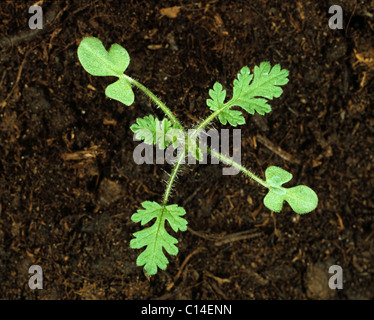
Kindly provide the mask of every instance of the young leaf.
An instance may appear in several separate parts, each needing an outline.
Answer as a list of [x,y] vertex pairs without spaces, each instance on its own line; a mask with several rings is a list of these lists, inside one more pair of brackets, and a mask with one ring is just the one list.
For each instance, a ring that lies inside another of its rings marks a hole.
[[282,93],[280,86],[285,85],[288,81],[288,71],[284,69],[282,71],[279,63],[272,68],[269,62],[262,62],[260,66],[256,66],[252,75],[250,69],[245,65],[238,74],[237,79],[234,80],[233,95],[232,99],[225,103],[226,92],[219,83],[215,83],[213,87],[209,92],[211,99],[207,99],[207,104],[212,111],[221,110],[218,116],[219,120],[223,124],[229,123],[234,126],[245,123],[245,120],[240,111],[230,109],[231,107],[238,106],[245,110],[252,115],[255,111],[262,115],[271,111],[271,108],[267,101],[279,97]]
[[[238,75],[238,78],[234,82],[232,105],[235,106],[239,106],[252,115],[256,111],[262,115],[271,111],[271,107],[267,103],[267,99],[278,98],[282,93],[280,86],[288,83],[288,77],[289,72],[285,69],[281,70],[279,63],[272,68],[269,62],[262,62],[259,66],[255,66],[253,76],[247,66],[243,67]],[[250,83],[253,78],[252,84]]]
[[[210,89],[209,92],[211,99],[207,99],[206,103],[212,111],[218,110],[224,106],[224,102],[226,95],[226,90],[222,90],[222,86],[220,83],[216,82],[213,87],[213,89]],[[244,124],[245,120],[240,111],[234,110],[230,110],[229,108],[225,108],[222,112],[219,113],[218,117],[221,123],[226,125],[228,121],[230,125],[235,126]]]
[[92,37],[86,37],[81,42],[78,48],[78,58],[85,70],[92,75],[97,76],[115,76],[120,79],[107,87],[105,92],[108,97],[119,101],[127,105],[131,105],[134,100],[134,94],[132,90],[131,85],[127,80],[122,77],[130,62],[130,58],[128,53],[124,48],[117,44],[113,44],[108,51],[105,48],[99,39]]
[[152,116],[154,115],[150,115],[143,118],[137,118],[135,123],[130,128],[135,134],[136,138],[140,140],[144,140],[145,143],[150,145],[154,144],[158,144],[160,149],[165,149],[171,142],[175,142],[175,136],[174,141],[169,139],[168,132],[173,129],[170,121],[165,118],[161,121],[160,121]]
[[178,249],[175,245],[178,241],[165,230],[165,222],[166,220],[175,232],[187,230],[187,221],[182,217],[185,213],[185,209],[175,204],[164,207],[164,208],[156,202],[146,201],[142,203],[143,209],[139,209],[131,218],[133,222],[141,222],[141,225],[146,224],[152,220],[156,219],[152,226],[150,227],[134,233],[135,239],[132,239],[129,246],[134,249],[139,249],[146,246],[146,249],[137,257],[137,266],[144,266],[144,269],[147,275],[153,275],[157,273],[157,268],[165,270],[169,261],[164,254],[163,249],[168,253],[175,256],[178,252]]
[[283,206],[283,202],[287,201],[291,207],[296,213],[303,214],[313,211],[317,207],[318,201],[318,197],[312,189],[304,185],[300,185],[295,187],[287,188],[282,187],[281,185],[292,180],[292,174],[276,166],[271,166],[265,170],[266,182],[269,188],[269,192],[264,199],[264,205],[269,209],[276,212],[280,212]]

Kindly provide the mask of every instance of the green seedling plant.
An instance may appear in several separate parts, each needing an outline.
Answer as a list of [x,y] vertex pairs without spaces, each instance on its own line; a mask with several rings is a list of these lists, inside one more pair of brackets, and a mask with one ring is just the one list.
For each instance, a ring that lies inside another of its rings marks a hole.
[[[149,276],[157,274],[158,269],[165,270],[169,262],[163,250],[172,255],[178,254],[177,239],[166,230],[166,221],[174,232],[187,231],[187,221],[184,217],[186,213],[184,208],[175,204],[168,204],[173,184],[180,168],[189,153],[198,160],[203,156],[202,149],[196,142],[199,133],[216,118],[224,125],[228,124],[234,127],[245,124],[245,119],[242,112],[245,111],[252,115],[256,112],[263,116],[271,111],[270,100],[280,97],[283,92],[281,86],[287,84],[289,72],[277,64],[272,67],[269,62],[262,62],[259,66],[255,66],[252,74],[247,65],[241,69],[233,83],[233,90],[231,99],[227,99],[226,91],[220,83],[216,82],[209,91],[209,97],[205,102],[212,112],[208,117],[193,128],[193,133],[186,138],[170,134],[175,129],[182,131],[187,136],[187,131],[167,106],[153,93],[143,85],[131,77],[124,73],[129,65],[130,59],[128,52],[121,46],[117,44],[113,44],[108,51],[99,39],[92,37],[86,37],[81,42],[78,48],[78,58],[84,69],[90,74],[96,76],[113,76],[119,79],[106,87],[105,95],[130,107],[134,101],[133,86],[139,89],[147,96],[164,112],[166,117],[160,121],[152,115],[137,119],[130,128],[138,139],[143,140],[145,144],[156,145],[163,150],[171,144],[182,149],[174,164],[166,186],[165,192],[160,203],[153,201],[144,201],[141,208],[131,216],[131,220],[142,225],[151,225],[134,233],[133,238],[130,243],[130,247],[134,249],[145,248],[138,257],[136,262],[138,266],[144,266],[145,273]],[[208,147],[204,149],[213,157],[217,158],[222,162],[237,169],[269,190],[263,201],[266,207],[275,212],[281,212],[285,200],[297,214],[304,214],[312,211],[317,207],[318,197],[312,189],[304,185],[300,185],[288,188],[282,185],[292,180],[292,174],[283,169],[276,166],[270,166],[265,171],[265,181],[237,162],[213,149]]]

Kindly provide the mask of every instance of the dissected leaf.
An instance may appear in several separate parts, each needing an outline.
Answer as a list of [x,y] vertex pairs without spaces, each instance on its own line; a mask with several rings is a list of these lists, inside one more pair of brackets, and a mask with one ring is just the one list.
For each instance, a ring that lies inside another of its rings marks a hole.
[[250,74],[250,70],[247,66],[243,67],[239,73],[237,78],[234,82],[232,105],[241,107],[249,113],[253,115],[255,111],[262,115],[271,111],[271,107],[267,102],[275,97],[278,98],[282,93],[281,85],[285,85],[288,81],[287,75],[290,73],[285,69],[281,70],[279,63],[272,68],[269,62],[262,62],[259,66],[255,66],[253,74]]
[[171,122],[165,118],[161,121],[153,117],[153,115],[149,115],[142,118],[137,118],[135,123],[130,128],[135,134],[136,138],[140,140],[144,140],[145,143],[150,145],[154,144],[158,144],[160,149],[165,149],[171,142],[175,143],[178,137],[171,134],[176,131],[170,132],[173,128]]
[[[207,105],[209,106],[212,111],[218,110],[224,106],[224,102],[226,95],[226,90],[222,90],[222,86],[220,83],[216,82],[213,87],[214,88],[209,90],[209,94],[211,98],[206,101]],[[231,110],[228,108],[226,108],[219,113],[218,117],[221,123],[226,125],[228,121],[230,125],[235,126],[244,124],[245,120],[240,111],[235,110]]]
[[146,201],[142,203],[144,209],[140,209],[131,216],[132,221],[141,223],[141,225],[145,225],[152,220],[156,219],[151,227],[142,230],[133,234],[135,238],[131,240],[130,247],[134,249],[147,248],[137,257],[137,266],[144,266],[144,269],[147,275],[153,275],[157,273],[157,268],[165,270],[168,264],[168,260],[163,251],[164,248],[167,253],[175,256],[178,252],[178,248],[174,245],[178,242],[177,239],[170,235],[165,228],[165,221],[168,221],[169,225],[175,231],[187,231],[187,221],[183,218],[181,216],[185,215],[185,209],[175,204],[164,207],[155,202],[150,201]]
[[158,145],[160,149],[164,149],[172,143],[174,148],[182,147],[186,146],[186,152],[189,152],[191,156],[200,161],[203,159],[203,154],[197,143],[197,139],[192,139],[192,133],[195,132],[191,129],[187,138],[185,135],[183,129],[179,128],[178,125],[173,126],[169,120],[165,118],[161,121],[151,115],[141,118],[137,118],[135,123],[129,128],[134,132],[137,139],[142,140],[147,144],[152,145]]
[[108,97],[119,101],[127,105],[131,105],[134,100],[134,94],[132,90],[131,85],[123,76],[124,71],[126,70],[130,62],[130,58],[128,52],[121,46],[117,44],[113,44],[108,51],[105,48],[100,40],[94,37],[86,37],[81,42],[78,48],[78,57],[80,62],[85,70],[92,75],[97,76],[115,76],[119,78],[118,81],[108,86],[105,92]]
[[229,123],[234,126],[245,123],[245,120],[240,111],[230,109],[235,106],[237,106],[245,110],[252,115],[255,111],[262,115],[271,111],[271,108],[267,101],[278,97],[282,94],[282,90],[280,86],[285,85],[288,81],[288,71],[281,68],[279,64],[275,65],[272,69],[269,62],[262,62],[259,66],[255,66],[253,75],[247,66],[243,67],[238,74],[237,79],[234,80],[233,95],[232,99],[225,103],[226,92],[219,83],[215,83],[213,87],[209,92],[211,99],[207,99],[207,105],[214,111],[221,109],[221,113],[217,116],[222,124]]
[[289,182],[292,178],[292,174],[283,169],[275,166],[271,166],[265,170],[266,182],[269,188],[269,192],[264,199],[264,205],[269,209],[273,211],[278,212],[282,210],[283,202],[287,201],[291,207],[296,213],[303,214],[314,210],[318,204],[318,197],[312,189],[304,185],[288,188],[282,187],[282,184]]

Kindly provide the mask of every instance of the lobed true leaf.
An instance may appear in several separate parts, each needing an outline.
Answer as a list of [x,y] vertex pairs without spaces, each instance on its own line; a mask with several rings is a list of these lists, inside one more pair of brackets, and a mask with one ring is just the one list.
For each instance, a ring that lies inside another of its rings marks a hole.
[[164,254],[163,249],[171,255],[176,255],[178,252],[178,248],[174,245],[179,241],[168,233],[165,227],[165,222],[168,221],[169,225],[175,231],[187,231],[187,221],[183,218],[181,216],[185,215],[185,209],[175,204],[173,205],[163,206],[155,202],[150,201],[146,201],[142,203],[144,209],[140,209],[132,215],[131,219],[135,222],[140,222],[142,226],[155,219],[154,224],[150,227],[134,233],[135,238],[131,240],[130,247],[134,249],[147,248],[137,257],[137,266],[144,266],[144,269],[147,275],[153,275],[157,273],[157,268],[165,270],[169,261]]

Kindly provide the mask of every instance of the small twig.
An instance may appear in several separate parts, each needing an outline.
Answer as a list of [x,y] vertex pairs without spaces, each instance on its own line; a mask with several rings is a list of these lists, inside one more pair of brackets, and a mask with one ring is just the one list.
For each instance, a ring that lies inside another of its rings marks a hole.
[[200,189],[202,188],[198,187],[191,195],[186,198],[186,199],[183,203],[183,207],[185,207],[187,203],[191,201],[196,195],[199,191],[200,193]]
[[243,0],[237,0],[237,1],[242,3],[248,6],[261,17],[265,20],[267,20],[267,17],[266,17],[262,14],[252,5],[248,2]]
[[[221,296],[224,300],[228,300],[227,296],[225,294],[215,283],[208,281],[206,282],[213,288],[215,292]],[[217,281],[217,277],[216,277],[212,275],[206,274],[211,277]]]
[[220,246],[225,244],[237,241],[255,238],[261,236],[261,233],[253,233],[253,230],[250,230],[246,231],[230,234],[226,236],[221,239],[217,240],[215,243],[216,246]]
[[190,227],[188,227],[188,231],[192,233],[194,235],[209,241],[217,241],[219,238],[215,236],[212,236],[204,234],[200,232],[194,230]]
[[219,246],[232,242],[249,239],[261,236],[261,233],[253,233],[253,230],[249,230],[231,234],[225,236],[209,235],[204,234],[200,232],[194,230],[189,227],[188,226],[188,231],[197,236],[206,240],[215,242],[215,246]]
[[230,279],[222,278],[218,277],[214,275],[208,271],[204,271],[204,274],[209,277],[215,280],[219,285],[223,285],[225,283],[230,283],[231,281]]
[[355,5],[351,15],[348,22],[346,27],[345,30],[345,36],[347,36],[348,29],[352,18],[356,10],[357,6],[357,0],[355,1]]
[[294,163],[299,165],[301,164],[301,160],[293,156],[279,147],[280,146],[277,146],[272,142],[265,137],[261,135],[256,135],[256,139],[266,147],[270,150],[278,155],[285,160],[289,162]]
[[21,76],[24,65],[26,61],[26,58],[28,55],[35,47],[31,48],[30,48],[25,54],[22,62],[20,66],[18,71],[16,80],[11,90],[10,91],[7,95],[5,99],[0,103],[0,107],[5,107],[7,103],[7,101],[11,96],[14,90],[17,86]]
[[203,247],[199,246],[201,247],[199,247],[189,254],[183,262],[178,272],[174,278],[173,282],[167,286],[166,290],[169,291],[172,289],[176,282],[179,278],[185,266],[191,258],[191,257],[199,252]]
[[57,0],[56,2],[52,3],[45,15],[43,27],[43,29],[36,29],[32,30],[28,29],[12,36],[9,38],[7,38],[0,40],[0,49],[4,50],[11,46],[14,46],[23,41],[32,39],[40,34],[44,33],[48,28],[50,24],[54,21],[57,15],[60,8]]

